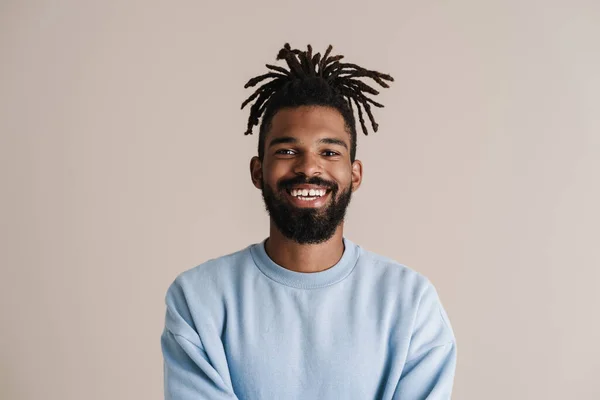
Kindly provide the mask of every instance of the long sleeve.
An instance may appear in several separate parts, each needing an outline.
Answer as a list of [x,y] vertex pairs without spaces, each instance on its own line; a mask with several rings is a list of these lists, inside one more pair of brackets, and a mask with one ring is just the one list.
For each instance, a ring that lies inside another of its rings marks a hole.
[[199,399],[216,400],[232,400],[237,398],[230,386],[225,381],[217,366],[213,364],[198,334],[193,326],[193,322],[183,295],[182,289],[176,283],[168,289],[166,300],[167,307],[165,323],[165,327],[161,336],[161,345],[164,361],[164,390],[165,400],[195,400]]
[[456,344],[451,327],[434,287],[426,277],[399,263],[363,249],[344,238],[344,254],[338,263],[327,270],[309,274],[288,270],[270,259],[262,242],[237,252],[210,260],[181,273],[169,287],[166,294],[166,315],[161,340],[164,363],[164,400],[292,400],[296,399],[393,400],[448,400],[452,389],[456,359]]
[[446,400],[451,398],[456,364],[457,351],[455,338],[446,313],[441,304],[434,287],[430,283],[424,291],[420,300],[412,336],[410,342],[407,359],[393,398],[395,400]]

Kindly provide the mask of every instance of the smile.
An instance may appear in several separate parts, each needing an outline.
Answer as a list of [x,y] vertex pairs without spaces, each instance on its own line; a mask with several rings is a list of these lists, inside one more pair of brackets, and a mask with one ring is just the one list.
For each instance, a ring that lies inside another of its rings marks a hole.
[[325,195],[327,191],[328,190],[322,189],[293,189],[289,191],[289,194],[300,199],[312,199],[321,197]]
[[319,207],[325,203],[325,199],[327,198],[330,191],[329,189],[321,188],[294,188],[286,190],[286,192],[290,197],[292,203],[301,206]]

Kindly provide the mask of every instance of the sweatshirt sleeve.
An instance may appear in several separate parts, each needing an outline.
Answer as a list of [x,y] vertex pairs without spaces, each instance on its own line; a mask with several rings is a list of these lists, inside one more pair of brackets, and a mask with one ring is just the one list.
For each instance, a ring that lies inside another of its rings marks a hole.
[[225,382],[218,368],[213,364],[194,326],[182,289],[176,282],[167,290],[166,303],[167,307],[164,330],[161,336],[161,346],[164,363],[164,394],[165,400],[190,400],[194,399],[221,400],[232,400],[237,398],[232,389]]
[[451,398],[456,364],[457,351],[455,338],[447,315],[440,302],[434,287],[429,282],[420,299],[410,343],[406,362],[392,400],[446,400]]

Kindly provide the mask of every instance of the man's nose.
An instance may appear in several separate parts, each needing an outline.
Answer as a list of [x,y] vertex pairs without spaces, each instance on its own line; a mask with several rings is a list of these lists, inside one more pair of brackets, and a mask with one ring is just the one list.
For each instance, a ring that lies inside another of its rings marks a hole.
[[309,153],[305,153],[298,158],[294,166],[294,173],[301,175],[309,176],[320,175],[322,172],[322,167],[320,158],[316,155]]

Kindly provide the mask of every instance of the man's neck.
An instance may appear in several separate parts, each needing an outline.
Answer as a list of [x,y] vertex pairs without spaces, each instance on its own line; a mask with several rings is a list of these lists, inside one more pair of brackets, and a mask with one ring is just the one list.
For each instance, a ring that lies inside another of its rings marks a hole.
[[283,236],[271,221],[270,235],[265,245],[265,249],[269,257],[277,264],[287,269],[298,272],[309,273],[319,272],[327,269],[335,265],[341,258],[344,252],[343,235],[343,224],[340,224],[331,238],[323,243],[317,244],[300,244],[289,239]]

